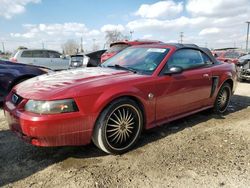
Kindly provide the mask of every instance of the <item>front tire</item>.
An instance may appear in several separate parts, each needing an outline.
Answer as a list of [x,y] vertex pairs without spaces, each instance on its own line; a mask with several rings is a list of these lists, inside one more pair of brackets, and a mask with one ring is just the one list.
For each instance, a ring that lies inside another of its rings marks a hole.
[[214,109],[213,109],[216,114],[222,114],[226,111],[231,99],[232,92],[232,88],[231,88],[230,84],[226,83],[224,83],[220,89],[217,95],[214,105]]
[[141,110],[135,101],[128,98],[123,98],[116,100],[109,105],[101,114],[96,123],[92,139],[96,146],[102,150],[107,153],[116,154],[121,154],[131,149],[139,139],[143,126],[143,118]]

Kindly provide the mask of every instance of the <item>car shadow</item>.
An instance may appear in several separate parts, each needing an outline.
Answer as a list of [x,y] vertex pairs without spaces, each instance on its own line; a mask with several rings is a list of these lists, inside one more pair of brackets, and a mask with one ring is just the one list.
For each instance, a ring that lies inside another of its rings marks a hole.
[[236,95],[234,95],[230,104],[227,111],[222,115],[218,115],[213,113],[212,109],[206,110],[196,114],[188,116],[172,122],[147,130],[142,135],[142,137],[136,147],[137,148],[139,148],[147,144],[158,140],[168,136],[175,133],[182,131],[187,128],[192,128],[190,127],[196,126],[203,122],[205,122],[211,119],[225,119],[226,116],[230,114],[234,113],[249,107],[250,105],[250,97],[246,96]]
[[[7,130],[2,130],[0,133],[0,187],[5,185],[10,184],[27,177],[35,173],[48,167],[49,166],[65,160],[68,158],[75,158],[84,159],[104,156],[107,155],[92,144],[86,146],[72,147],[37,147],[27,144],[21,140],[16,137],[11,131]],[[227,113],[222,116],[216,115],[209,110],[192,115],[158,127],[152,129],[147,131],[143,132],[142,137],[139,141],[134,150],[148,144],[183,130],[197,125],[210,119],[223,119],[228,115],[244,109],[250,107],[250,97],[237,95],[234,95],[233,97]]]

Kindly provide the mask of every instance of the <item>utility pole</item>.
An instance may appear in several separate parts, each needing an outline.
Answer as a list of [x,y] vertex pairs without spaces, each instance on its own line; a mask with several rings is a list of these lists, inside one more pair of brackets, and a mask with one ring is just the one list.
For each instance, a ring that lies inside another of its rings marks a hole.
[[246,52],[248,52],[248,45],[249,33],[249,29],[250,21],[245,22],[247,23],[247,33],[246,46]]
[[185,33],[181,32],[180,33],[180,43],[182,44],[183,43],[183,39],[184,35],[183,34]]
[[42,42],[42,49],[44,49],[44,42]]
[[81,37],[80,52],[82,53],[83,51],[83,38]]
[[2,48],[4,54],[5,52],[5,46],[3,41],[2,43]]
[[130,31],[130,40],[134,39],[133,38],[133,35],[134,31]]

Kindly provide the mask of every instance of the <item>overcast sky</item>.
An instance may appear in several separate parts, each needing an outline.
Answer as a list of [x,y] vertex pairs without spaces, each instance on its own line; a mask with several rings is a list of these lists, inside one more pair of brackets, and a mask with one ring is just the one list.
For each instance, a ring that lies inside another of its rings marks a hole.
[[[133,31],[133,39],[151,39],[160,40],[166,42],[179,42],[180,38],[180,32],[184,32],[183,42],[188,43],[195,43],[201,46],[206,46],[210,48],[229,47],[234,47],[245,48],[246,34],[247,25],[245,22],[250,20],[250,0],[168,0],[164,1],[144,0],[93,0],[89,1],[81,0],[0,0],[0,43],[4,42],[5,48],[11,51],[21,45],[31,48],[41,48],[44,42],[45,48],[55,49],[61,51],[61,44],[70,39],[74,39],[80,43],[80,38],[83,37],[84,48],[90,50],[94,42],[99,44],[102,49],[105,41],[105,31],[115,29],[121,31],[124,35],[128,35]],[[0,49],[2,51],[2,43]]]

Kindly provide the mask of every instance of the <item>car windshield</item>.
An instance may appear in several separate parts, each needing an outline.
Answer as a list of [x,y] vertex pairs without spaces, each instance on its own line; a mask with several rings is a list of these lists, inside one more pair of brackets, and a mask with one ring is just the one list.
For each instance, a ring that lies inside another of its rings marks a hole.
[[240,57],[240,53],[236,52],[226,52],[224,56],[225,58],[229,58],[236,59]]
[[152,74],[167,54],[169,51],[169,49],[161,48],[152,48],[138,47],[134,48],[132,47],[124,50],[106,61],[100,66],[105,67],[112,67],[110,68],[133,70],[134,72],[138,72],[144,74]]
[[71,61],[82,61],[83,60],[83,56],[72,56],[71,59]]
[[245,59],[243,60],[247,59],[250,59],[250,55],[245,55],[241,57],[239,58],[241,59]]

